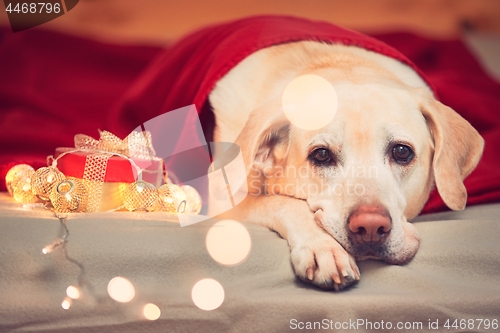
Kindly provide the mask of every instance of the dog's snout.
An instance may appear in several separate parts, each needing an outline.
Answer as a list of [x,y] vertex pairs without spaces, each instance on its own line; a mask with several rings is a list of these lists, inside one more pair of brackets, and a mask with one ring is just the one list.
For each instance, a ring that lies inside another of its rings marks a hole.
[[354,236],[354,240],[359,243],[366,243],[379,244],[384,242],[390,232],[392,222],[389,214],[387,210],[379,206],[360,206],[353,211],[350,215],[347,222],[350,233]]

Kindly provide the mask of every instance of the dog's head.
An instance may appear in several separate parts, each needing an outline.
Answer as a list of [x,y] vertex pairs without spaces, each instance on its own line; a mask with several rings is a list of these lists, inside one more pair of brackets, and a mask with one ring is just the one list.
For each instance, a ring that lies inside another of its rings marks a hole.
[[339,75],[326,68],[314,71],[332,85],[338,97],[338,106],[335,116],[318,129],[306,130],[291,122],[282,111],[282,99],[269,102],[254,111],[236,142],[241,147],[248,170],[248,189],[250,194],[285,195],[305,200],[315,215],[318,224],[334,237],[344,248],[358,259],[375,258],[391,263],[401,264],[410,260],[418,250],[419,236],[415,227],[407,222],[420,212],[435,184],[446,205],[455,211],[465,208],[467,194],[462,181],[477,165],[483,150],[483,139],[471,125],[454,111],[437,101],[428,89],[412,88],[389,76],[385,77],[378,72],[364,72],[358,77],[350,73],[350,80],[338,79]]

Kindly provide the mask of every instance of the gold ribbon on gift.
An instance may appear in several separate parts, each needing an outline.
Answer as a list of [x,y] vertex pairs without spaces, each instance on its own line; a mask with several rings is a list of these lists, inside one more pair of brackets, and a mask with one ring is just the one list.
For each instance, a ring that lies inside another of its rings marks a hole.
[[[162,160],[157,157],[153,147],[151,133],[147,131],[138,132],[134,131],[122,140],[113,134],[107,131],[99,131],[101,139],[97,140],[84,134],[77,134],[74,138],[76,149],[90,152],[86,156],[86,160],[83,178],[83,181],[87,188],[89,193],[89,199],[86,212],[95,212],[105,210],[102,204],[103,190],[109,194],[111,186],[116,193],[121,192],[115,189],[119,184],[108,186],[104,186],[104,182],[108,161],[111,156],[116,155],[124,157],[128,159],[138,159],[154,161]],[[117,200],[116,195],[109,195],[108,200]]]
[[76,148],[84,150],[97,150],[121,154],[131,158],[146,159],[156,159],[156,153],[152,145],[152,140],[151,133],[148,131],[139,132],[135,131],[131,132],[126,138],[122,140],[113,134],[107,131],[99,131],[100,135],[100,139],[98,140],[83,134],[77,134],[74,139]]

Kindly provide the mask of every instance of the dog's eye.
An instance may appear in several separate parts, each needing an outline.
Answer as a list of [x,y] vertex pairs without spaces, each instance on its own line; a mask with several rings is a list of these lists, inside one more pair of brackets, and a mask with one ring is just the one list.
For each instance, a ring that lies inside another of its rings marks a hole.
[[398,144],[393,147],[392,152],[392,156],[395,161],[400,164],[405,165],[409,164],[412,160],[414,156],[414,152],[413,151],[409,146],[400,144]]
[[320,148],[316,149],[311,153],[309,157],[312,162],[317,165],[326,165],[331,163],[333,159],[331,154],[329,150],[324,148]]

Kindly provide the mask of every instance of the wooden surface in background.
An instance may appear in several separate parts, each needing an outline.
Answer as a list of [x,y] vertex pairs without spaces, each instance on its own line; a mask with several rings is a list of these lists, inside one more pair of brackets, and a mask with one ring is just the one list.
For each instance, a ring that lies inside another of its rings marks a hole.
[[[79,4],[72,10],[63,16],[43,25],[43,27],[80,35],[119,42],[131,42],[160,43],[178,38],[188,32],[212,23],[258,14],[282,14],[295,15],[328,21],[364,32],[375,32],[401,30],[412,31],[439,38],[457,37],[464,23],[482,31],[500,32],[500,0],[206,0],[80,0]],[[8,24],[7,14],[2,10],[0,17],[0,23]]]

